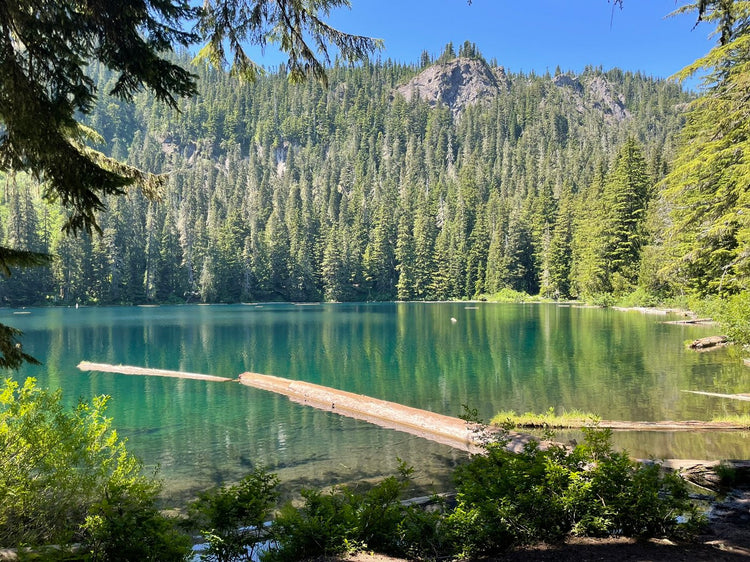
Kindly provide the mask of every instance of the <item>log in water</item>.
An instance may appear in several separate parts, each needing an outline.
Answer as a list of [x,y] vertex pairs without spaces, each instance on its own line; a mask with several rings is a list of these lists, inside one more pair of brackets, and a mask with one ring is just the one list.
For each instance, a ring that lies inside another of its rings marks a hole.
[[[383,400],[302,381],[249,372],[243,373],[237,379],[194,373],[120,365],[84,362],[77,365],[80,370],[108,372],[130,375],[170,377],[220,382],[239,382],[244,385],[286,396],[293,402],[368,422],[386,428],[393,429],[473,453],[481,451],[484,443],[497,429],[478,424],[471,424],[462,419],[444,415]],[[632,422],[600,421],[599,427],[617,430],[660,431],[739,430],[748,428],[743,423],[691,421]],[[508,432],[503,434],[507,441],[506,448],[512,451],[520,451],[526,443],[537,438],[528,434],[517,432]],[[743,400],[750,400],[750,395],[727,395],[695,391],[683,391],[698,394]],[[540,447],[545,448],[552,443],[543,440]]]
[[[192,379],[216,382],[239,382],[245,385],[269,391],[286,396],[293,402],[368,422],[386,428],[393,429],[473,453],[480,451],[488,429],[478,424],[469,424],[464,420],[365,396],[310,383],[255,373],[244,373],[237,379],[194,373],[121,365],[115,365],[83,361],[78,366],[79,370],[106,372],[142,376],[153,376]],[[509,450],[520,451],[524,445],[535,438],[524,433],[510,432],[507,436],[509,440],[507,446]]]
[[[474,452],[481,450],[482,428],[475,424],[469,424],[464,420],[366,396],[301,381],[291,380],[273,376],[247,372],[238,376],[241,384],[287,396],[291,401],[368,422],[383,427],[397,430],[421,437],[465,451]],[[509,448],[513,450],[520,450],[526,442],[535,438],[519,433],[512,433]]]
[[700,395],[715,397],[744,401],[750,401],[750,394],[727,394],[701,391],[683,390],[683,392]]
[[216,382],[230,382],[237,379],[194,373],[158,369],[121,365],[115,365],[82,361],[76,366],[83,371],[91,371],[106,372],[130,375],[153,376],[201,380]]

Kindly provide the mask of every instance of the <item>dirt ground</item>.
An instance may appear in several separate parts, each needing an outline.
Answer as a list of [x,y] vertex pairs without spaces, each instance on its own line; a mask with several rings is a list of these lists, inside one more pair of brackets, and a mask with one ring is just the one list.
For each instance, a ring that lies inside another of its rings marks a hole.
[[[676,544],[669,541],[650,540],[646,541],[638,541],[631,539],[595,539],[582,538],[571,540],[561,545],[540,545],[511,551],[502,556],[486,559],[492,561],[523,562],[527,561],[536,562],[546,561],[553,562],[634,561],[709,561],[713,562],[746,561],[750,560],[750,549],[733,547],[719,541],[715,544],[710,543],[716,538],[708,538],[709,542],[700,542],[693,544]],[[348,562],[401,562],[397,559],[372,553],[360,553],[356,555],[337,559]]]

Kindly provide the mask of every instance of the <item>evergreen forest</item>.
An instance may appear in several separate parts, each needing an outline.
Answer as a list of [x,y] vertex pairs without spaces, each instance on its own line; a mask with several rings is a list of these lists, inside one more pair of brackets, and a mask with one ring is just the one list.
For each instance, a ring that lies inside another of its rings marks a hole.
[[[508,290],[558,299],[627,295],[637,290],[666,297],[684,290],[684,270],[675,266],[679,249],[668,235],[674,208],[659,182],[669,173],[692,96],[675,83],[617,69],[587,68],[578,75],[559,70],[543,75],[510,72],[487,60],[468,41],[456,53],[450,44],[436,61],[425,52],[418,64],[401,64],[388,60],[352,65],[337,63],[328,71],[328,85],[311,80],[292,85],[283,66],[248,84],[213,68],[191,66],[186,54],[176,61],[199,75],[199,95],[179,100],[175,109],[142,92],[131,103],[103,95],[82,120],[101,136],[98,150],[141,169],[166,175],[158,201],[134,190],[124,197],[110,197],[97,220],[102,233],[63,234],[67,211],[42,199],[44,189],[23,173],[5,173],[0,184],[0,218],[3,246],[54,254],[52,267],[21,269],[0,281],[0,295],[5,305],[285,301],[432,300],[474,298]],[[427,70],[452,81],[455,90],[466,90],[477,77],[490,76],[493,92],[480,92],[473,104],[446,103],[415,91],[414,81]],[[114,75],[95,63],[88,70],[100,92],[112,90]],[[463,75],[449,74],[456,64],[462,64]]]

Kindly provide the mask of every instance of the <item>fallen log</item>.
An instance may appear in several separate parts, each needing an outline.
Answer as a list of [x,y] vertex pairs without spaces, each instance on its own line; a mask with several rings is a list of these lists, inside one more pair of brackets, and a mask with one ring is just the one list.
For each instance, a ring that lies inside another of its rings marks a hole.
[[700,338],[690,343],[689,346],[691,349],[700,350],[704,350],[720,346],[726,345],[728,341],[728,336],[710,336],[708,337]]
[[[750,423],[745,423],[738,421],[708,421],[698,420],[676,421],[625,421],[599,420],[595,422],[588,420],[568,420],[563,424],[556,425],[555,423],[547,424],[535,422],[527,423],[516,423],[515,427],[526,429],[577,429],[593,425],[602,429],[611,429],[615,431],[665,431],[672,432],[693,431],[743,431],[750,428]],[[721,395],[690,391],[684,391],[698,393],[750,401],[750,396],[742,395]]]
[[683,390],[682,392],[690,393],[700,395],[730,399],[744,401],[750,401],[750,394],[728,394],[718,393],[699,391]]
[[107,372],[130,375],[151,376],[200,380],[216,382],[230,382],[237,379],[194,373],[132,366],[120,365],[115,365],[83,361],[77,366],[80,370],[87,371]]
[[664,324],[673,325],[685,325],[708,324],[715,324],[712,318],[692,318],[688,319],[672,321],[665,321]]
[[[238,377],[241,384],[287,396],[293,402],[368,422],[379,426],[404,432],[459,449],[473,453],[481,451],[484,440],[484,428],[476,424],[469,424],[464,420],[383,400],[302,381],[298,381],[267,375],[245,372]],[[532,436],[515,432],[510,432],[509,437],[508,449],[520,451],[527,442],[536,439]]]

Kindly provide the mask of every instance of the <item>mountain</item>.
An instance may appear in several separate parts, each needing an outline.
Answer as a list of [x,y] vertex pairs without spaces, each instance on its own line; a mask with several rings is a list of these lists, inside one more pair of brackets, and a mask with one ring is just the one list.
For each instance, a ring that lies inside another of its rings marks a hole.
[[410,102],[415,96],[426,102],[432,107],[442,103],[450,108],[454,116],[459,116],[467,106],[489,101],[495,97],[502,91],[508,91],[509,83],[505,71],[501,66],[492,70],[483,59],[457,58],[455,60],[430,66],[404,84],[396,88],[396,92]]
[[[251,84],[240,84],[226,74],[198,67],[200,95],[181,101],[176,112],[141,92],[130,105],[114,98],[100,98],[86,121],[105,138],[105,152],[149,171],[169,174],[160,202],[150,201],[138,193],[110,199],[99,221],[104,235],[71,239],[60,235],[61,208],[41,203],[39,186],[21,174],[7,180],[0,204],[5,245],[54,252],[58,257],[51,270],[29,270],[0,281],[0,296],[6,304],[56,303],[231,302],[257,300],[458,299],[505,288],[565,296],[608,287],[630,288],[638,271],[658,271],[657,263],[641,269],[633,248],[647,247],[645,198],[621,196],[622,174],[639,174],[638,189],[663,177],[683,120],[681,109],[691,97],[674,84],[630,72],[589,67],[579,74],[559,73],[555,76],[512,73],[464,48],[464,57],[447,54],[438,61],[425,60],[418,66],[384,61],[351,68],[339,64],[330,70],[328,88],[314,82],[289,84],[283,67]],[[614,223],[637,226],[638,245],[624,238],[618,246],[591,246],[618,234],[593,227]],[[102,92],[110,90],[115,77],[93,65],[92,77]],[[642,205],[629,211],[634,218],[612,217],[607,208],[627,210],[630,200]],[[608,248],[618,249],[619,261],[606,261]],[[622,168],[624,146],[635,167]]]
[[[404,97],[407,102],[417,99],[425,102],[433,108],[441,104],[447,106],[455,117],[459,117],[467,107],[490,102],[502,93],[509,91],[511,87],[510,80],[503,67],[492,68],[481,58],[460,57],[450,61],[431,65],[405,83],[395,89],[396,93]],[[571,74],[558,74],[552,80],[552,84],[562,89],[576,107],[577,112],[596,111],[601,112],[607,119],[619,122],[630,118],[631,114],[625,104],[625,99],[606,78],[600,75],[587,76],[583,81]]]

